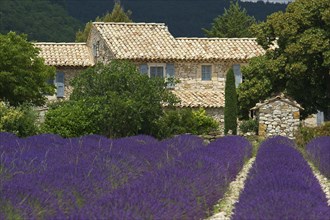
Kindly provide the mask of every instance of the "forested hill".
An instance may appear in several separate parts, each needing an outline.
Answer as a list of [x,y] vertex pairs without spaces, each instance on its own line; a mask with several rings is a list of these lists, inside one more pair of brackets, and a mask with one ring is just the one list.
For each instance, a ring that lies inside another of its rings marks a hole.
[[[201,28],[209,28],[214,18],[224,12],[224,8],[228,8],[230,0],[121,0],[121,3],[126,10],[132,10],[132,19],[136,22],[162,22],[167,24],[171,33],[175,36],[195,36],[199,37],[204,36]],[[66,1],[66,6],[70,15],[84,22],[95,19],[96,15],[103,15],[107,11],[111,11],[114,0],[61,0],[62,2]],[[276,4],[260,2],[256,3],[246,2],[240,2],[240,5],[246,9],[250,15],[252,15],[258,20],[265,20],[267,16],[276,11],[282,10],[284,11],[287,5],[283,4]]]
[[10,31],[14,31],[18,33],[23,33],[27,34],[29,40],[48,41],[53,41],[57,42],[64,41],[74,41],[75,37],[75,32],[82,26],[82,22],[70,16],[66,10],[61,6],[57,4],[52,4],[47,0],[0,0],[0,33],[4,34]]
[[[74,41],[75,37],[75,32],[80,28],[81,30],[86,22],[95,19],[95,17],[104,15],[107,11],[111,11],[114,4],[114,0],[0,0],[0,33],[6,33],[11,30],[21,33],[27,33],[30,40],[45,41],[53,41],[57,42],[64,41]],[[123,7],[132,11],[132,18],[134,22],[161,22],[167,24],[171,33],[175,36],[185,36],[190,37],[195,36],[200,37],[204,36],[201,28],[209,28],[214,18],[223,13],[224,9],[229,7],[229,0],[120,0]],[[246,9],[250,15],[254,15],[257,20],[264,20],[266,16],[276,11],[285,10],[286,5],[282,4],[240,2],[240,5]]]

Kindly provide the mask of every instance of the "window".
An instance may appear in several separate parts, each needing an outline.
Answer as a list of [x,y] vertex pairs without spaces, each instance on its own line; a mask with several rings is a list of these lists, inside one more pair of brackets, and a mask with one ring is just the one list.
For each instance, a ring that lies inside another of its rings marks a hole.
[[93,44],[93,53],[94,57],[98,57],[99,55],[99,44],[100,44],[98,40],[97,42]]
[[150,77],[157,77],[164,78],[164,67],[162,66],[150,66]]
[[202,65],[202,80],[209,81],[207,80],[211,80],[212,72],[212,66],[210,65]]
[[233,67],[233,69],[235,77],[235,84],[236,88],[238,87],[241,82],[242,84],[242,79],[243,81],[240,67],[240,64],[234,64]]
[[56,87],[56,94],[57,98],[63,98],[64,96],[64,73],[62,72],[57,72],[56,75],[56,79],[55,83]]
[[144,63],[139,65],[139,70],[141,74],[145,74],[149,76],[150,77],[156,77],[165,78],[166,84],[167,84],[166,87],[170,89],[174,89],[175,87],[175,79],[174,81],[175,75],[175,67],[173,63],[152,63],[148,64]]

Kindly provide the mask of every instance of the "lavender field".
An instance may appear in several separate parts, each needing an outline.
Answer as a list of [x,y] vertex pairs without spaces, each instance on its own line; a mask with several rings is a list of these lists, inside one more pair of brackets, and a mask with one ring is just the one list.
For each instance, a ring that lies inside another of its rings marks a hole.
[[0,187],[1,191],[0,210],[0,219],[202,219],[211,213],[213,205],[223,196],[228,184],[232,181],[243,166],[245,160],[251,156],[252,148],[250,143],[244,138],[237,136],[230,136],[219,139],[207,145],[203,144],[203,140],[198,137],[189,135],[181,135],[171,139],[160,141],[148,136],[137,136],[113,140],[100,136],[94,135],[78,138],[64,139],[59,136],[47,134],[21,139],[9,133],[0,133]]
[[307,154],[311,161],[317,166],[321,173],[329,179],[330,177],[330,136],[324,136],[322,137],[318,137],[309,142],[306,147]]
[[[330,218],[330,208],[327,204],[327,199],[312,171],[307,162],[299,152],[294,147],[294,142],[286,138],[278,136],[279,137],[270,138],[262,143],[259,150],[254,164],[250,172],[238,202],[235,207],[233,218],[234,220],[251,219],[264,219],[275,220],[279,219],[320,220],[325,220]],[[316,143],[329,143],[322,139],[313,141],[308,148],[313,152],[320,152],[317,150],[313,150]],[[321,146],[322,149],[327,148],[329,153],[329,144],[327,147]],[[322,162],[329,164],[329,160]]]

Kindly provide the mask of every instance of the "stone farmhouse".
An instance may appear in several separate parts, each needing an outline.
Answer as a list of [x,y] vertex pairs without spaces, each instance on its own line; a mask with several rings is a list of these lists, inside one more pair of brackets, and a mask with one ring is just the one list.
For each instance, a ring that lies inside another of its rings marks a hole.
[[71,91],[70,80],[83,70],[94,65],[98,62],[107,63],[114,59],[129,60],[136,64],[141,73],[153,77],[174,78],[180,81],[170,86],[171,91],[182,101],[177,107],[186,108],[203,108],[218,121],[223,122],[224,91],[226,72],[233,66],[237,86],[242,81],[241,66],[246,64],[250,58],[264,54],[263,48],[252,38],[174,38],[164,23],[130,23],[94,22],[88,39],[86,43],[36,43],[35,46],[41,49],[40,56],[44,58],[47,64],[56,67],[57,72],[55,82],[57,89],[56,99],[68,98]]

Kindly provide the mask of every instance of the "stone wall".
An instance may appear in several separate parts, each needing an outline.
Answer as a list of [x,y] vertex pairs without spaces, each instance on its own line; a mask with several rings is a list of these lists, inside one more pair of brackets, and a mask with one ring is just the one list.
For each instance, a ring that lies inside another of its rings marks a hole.
[[[56,72],[63,72],[64,74],[64,99],[69,99],[70,95],[71,94],[73,89],[71,85],[71,82],[73,78],[74,78],[87,68],[79,67],[80,68],[60,67],[56,67]],[[55,94],[51,96],[47,96],[47,98],[49,101],[53,101],[57,100],[56,93]]]
[[223,133],[224,129],[224,108],[205,108],[206,113],[213,118],[218,122],[219,122],[219,130],[221,134]]
[[293,139],[294,132],[298,129],[300,122],[299,116],[300,118],[299,107],[292,105],[286,100],[275,100],[277,101],[270,102],[259,107],[256,113],[257,119],[259,122],[259,136],[267,137],[271,136],[278,135],[286,136]]
[[[99,32],[94,28],[92,28],[90,32],[89,37],[87,41],[87,46],[91,49],[93,58],[95,63],[101,62],[102,63],[108,63],[115,58],[115,57],[113,53],[108,47],[104,39],[101,37]],[[93,50],[94,45],[98,45],[97,53],[95,55],[95,51],[93,52],[94,48]]]

